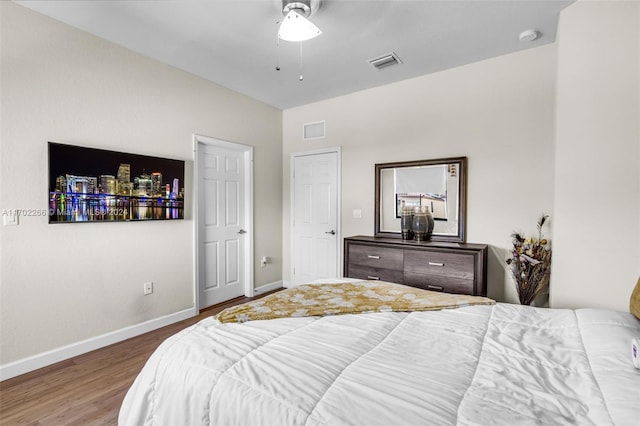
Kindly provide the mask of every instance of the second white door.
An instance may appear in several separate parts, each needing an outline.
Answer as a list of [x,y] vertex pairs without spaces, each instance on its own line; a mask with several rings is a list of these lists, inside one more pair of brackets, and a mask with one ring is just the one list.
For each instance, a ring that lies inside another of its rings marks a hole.
[[199,242],[198,253],[199,307],[203,308],[243,295],[245,291],[245,247],[247,236],[245,221],[245,187],[244,152],[215,145],[199,143],[198,148],[198,173],[199,185],[198,204]]
[[339,225],[338,220],[339,196],[338,191],[339,151],[316,153],[301,153],[292,155],[292,248],[291,252],[292,272],[292,282],[294,286],[325,278],[339,277],[338,260]]

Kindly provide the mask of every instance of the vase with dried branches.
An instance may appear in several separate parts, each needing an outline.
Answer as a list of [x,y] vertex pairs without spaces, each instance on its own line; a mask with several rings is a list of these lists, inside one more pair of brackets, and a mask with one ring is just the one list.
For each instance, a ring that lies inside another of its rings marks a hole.
[[549,216],[543,213],[537,222],[538,238],[526,238],[518,232],[514,232],[511,236],[513,240],[513,249],[511,253],[511,257],[505,261],[510,266],[515,281],[520,303],[523,305],[530,305],[536,298],[549,284],[552,252],[549,240],[543,237],[542,229]]

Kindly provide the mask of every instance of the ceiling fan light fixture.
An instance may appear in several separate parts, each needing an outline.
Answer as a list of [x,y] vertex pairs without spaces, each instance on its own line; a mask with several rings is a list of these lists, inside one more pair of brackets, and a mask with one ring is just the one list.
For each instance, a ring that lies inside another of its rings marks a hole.
[[278,38],[288,41],[298,42],[308,40],[316,37],[323,33],[320,29],[294,9],[293,9],[288,12],[281,25],[278,32]]
[[310,0],[282,0],[282,11],[285,16],[279,28],[278,34],[278,38],[287,41],[299,42],[312,39],[323,33],[320,29],[307,19],[313,12],[312,7],[318,8],[320,3],[317,1],[313,2]]

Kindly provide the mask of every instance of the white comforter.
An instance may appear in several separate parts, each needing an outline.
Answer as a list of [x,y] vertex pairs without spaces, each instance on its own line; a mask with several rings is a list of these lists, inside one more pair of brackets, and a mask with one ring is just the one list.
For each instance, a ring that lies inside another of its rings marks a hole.
[[118,419],[121,425],[406,425],[512,425],[517,424],[640,425],[640,371],[632,366],[629,347],[632,337],[640,337],[640,321],[626,313],[589,309],[575,310],[544,309],[502,304],[430,312],[365,314],[283,319],[222,325],[210,317],[170,338],[154,353],[126,396]]

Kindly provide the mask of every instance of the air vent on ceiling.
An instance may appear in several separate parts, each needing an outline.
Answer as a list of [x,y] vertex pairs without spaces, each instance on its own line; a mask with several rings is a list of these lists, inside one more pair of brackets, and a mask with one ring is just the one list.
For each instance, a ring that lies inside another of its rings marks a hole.
[[393,52],[381,56],[368,61],[371,66],[378,70],[402,63],[398,56]]
[[325,137],[325,121],[317,121],[319,122],[305,123],[303,126],[303,139],[306,140],[316,139]]

